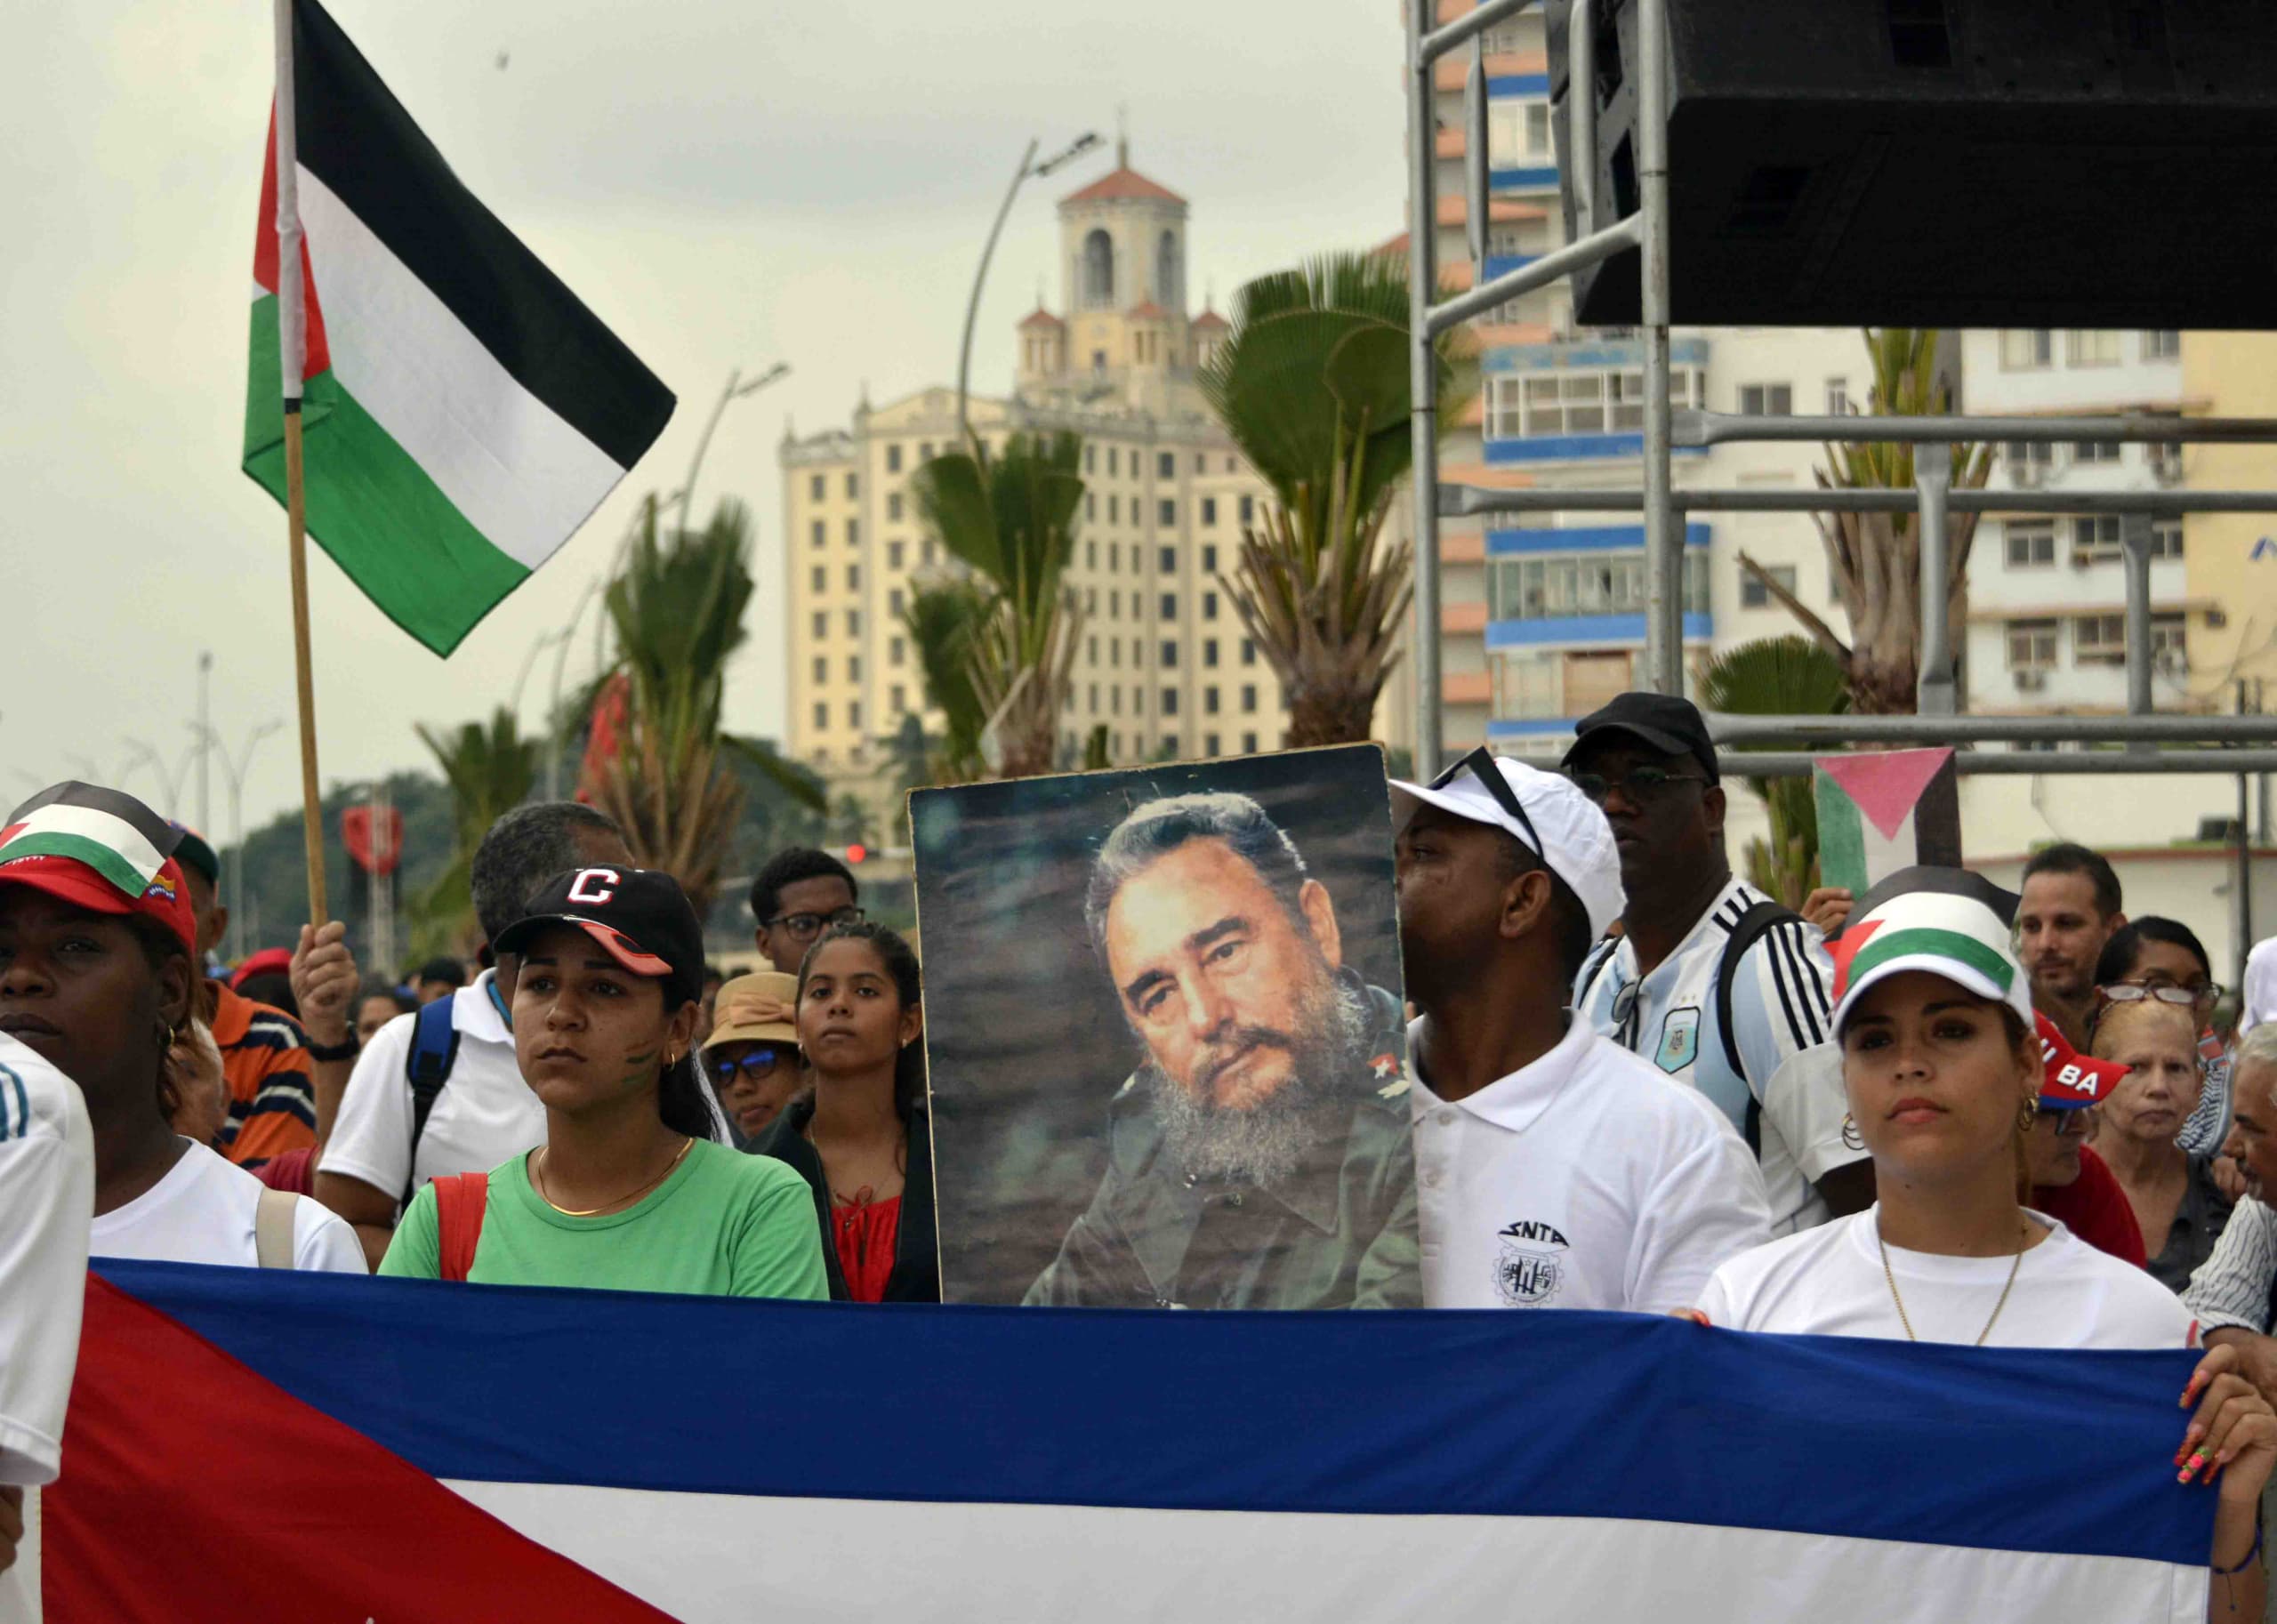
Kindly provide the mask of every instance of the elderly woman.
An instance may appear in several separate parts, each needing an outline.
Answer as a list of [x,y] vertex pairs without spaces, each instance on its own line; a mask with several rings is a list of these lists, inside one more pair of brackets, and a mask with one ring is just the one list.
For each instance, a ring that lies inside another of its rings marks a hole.
[[[2176,1138],[2187,1154],[2220,1152],[2230,1121],[2230,1059],[2212,1025],[2213,1012],[2225,989],[2212,976],[2210,958],[2196,934],[2180,921],[2160,916],[2144,916],[2130,921],[2112,935],[2096,962],[2097,1004],[2146,1000],[2165,1002],[2189,1009],[2198,1027],[2198,1051],[2205,1083],[2199,1103]],[[2240,1186],[2233,1179],[2225,1185],[2233,1198]]]
[[2211,1154],[2188,1154],[2176,1140],[2198,1103],[2203,1084],[2198,1053],[2198,1028],[2190,1009],[2152,998],[2102,1005],[2096,1025],[2092,1052],[2128,1070],[2100,1109],[2094,1147],[2115,1176],[2137,1221],[2152,1276],[2178,1294],[2193,1271],[2210,1256],[2233,1209],[2213,1176]]
[[[2196,1322],[2171,1292],[2025,1206],[2027,1149],[2046,1076],[2024,970],[2011,943],[2015,898],[1960,870],[1902,870],[1863,899],[1842,942],[1833,1015],[1853,1130],[1873,1160],[1877,1206],[1753,1250],[1720,1266],[1703,1291],[1699,1316],[1717,1326],[1787,1334],[1847,1335],[1982,1346],[2120,1349],[2183,1348],[2197,1342]],[[2180,1438],[2184,1480],[2216,1474],[2209,1616],[2233,1624],[2261,1618],[2265,1596],[2258,1522],[2260,1495],[2277,1460],[2277,1415],[2241,1374],[2240,1350],[2223,1347],[2207,1353],[2180,1398],[2195,1414]]]

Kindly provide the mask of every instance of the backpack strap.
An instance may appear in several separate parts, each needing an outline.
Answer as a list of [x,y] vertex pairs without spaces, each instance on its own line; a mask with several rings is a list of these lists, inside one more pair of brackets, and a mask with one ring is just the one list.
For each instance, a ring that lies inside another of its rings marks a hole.
[[289,1269],[294,1266],[295,1212],[301,1197],[292,1192],[263,1187],[256,1205],[254,1233],[257,1267],[264,1269]]
[[1738,969],[1746,953],[1770,930],[1790,921],[1799,921],[1800,916],[1777,901],[1764,899],[1750,905],[1732,926],[1718,964],[1715,991],[1715,1009],[1719,1034],[1731,1071],[1750,1087],[1743,1136],[1751,1153],[1760,1155],[1761,1104],[1752,1081],[1747,1078],[1734,1028],[1734,986]]
[[432,1181],[438,1216],[439,1279],[466,1282],[473,1262],[487,1210],[487,1173],[471,1172],[439,1178]]
[[[447,996],[422,1007],[415,1014],[412,1040],[406,1057],[406,1067],[413,1104],[409,1165],[414,1166],[418,1146],[436,1100],[454,1068],[461,1039],[454,1020],[455,998]],[[400,1200],[406,1207],[415,1189],[412,1179],[408,1177]]]

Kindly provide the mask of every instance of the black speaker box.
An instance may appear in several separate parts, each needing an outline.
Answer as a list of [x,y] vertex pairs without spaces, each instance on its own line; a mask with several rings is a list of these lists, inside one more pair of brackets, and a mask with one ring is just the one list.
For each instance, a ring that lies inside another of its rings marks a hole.
[[[1691,324],[2227,329],[2277,329],[2277,4],[2271,0],[1669,0],[1671,318]],[[1594,165],[1600,227],[1637,208],[1637,0],[1597,0],[1592,85],[1574,86],[1570,75],[1571,0],[1548,0],[1550,77],[1557,147],[1565,166]],[[1576,278],[1576,317],[1588,325],[1633,324],[1640,318],[1640,255],[1631,251]],[[1592,94],[1598,117],[1595,152],[1571,151],[1571,98]]]

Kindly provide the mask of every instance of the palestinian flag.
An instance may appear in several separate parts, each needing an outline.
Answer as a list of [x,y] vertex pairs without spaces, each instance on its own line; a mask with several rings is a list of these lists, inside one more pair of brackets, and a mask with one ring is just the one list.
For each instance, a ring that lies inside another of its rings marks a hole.
[[[303,413],[307,529],[384,613],[430,648],[447,655],[483,616],[571,536],[663,430],[675,402],[661,382],[467,189],[317,0],[294,0],[293,81],[306,318]],[[279,353],[276,148],[273,117],[254,259],[252,334],[243,469],[282,502],[286,494]]]
[[41,856],[68,858],[86,865],[127,898],[141,898],[157,880],[181,832],[133,797],[114,790],[71,781],[51,786],[20,805],[0,828],[0,864]]
[[1919,969],[1939,975],[1991,1001],[2007,1003],[2030,1029],[2034,1025],[2028,977],[2011,944],[2017,897],[1975,873],[1955,868],[1920,866],[1894,872],[1863,896],[1830,950],[1836,968],[1835,1025],[1839,1029],[1852,1003],[1874,982],[1903,970]]
[[1862,894],[1892,872],[1916,865],[1958,866],[1961,861],[1959,811],[1952,750],[1941,748],[1820,757],[1813,762],[1822,883]]

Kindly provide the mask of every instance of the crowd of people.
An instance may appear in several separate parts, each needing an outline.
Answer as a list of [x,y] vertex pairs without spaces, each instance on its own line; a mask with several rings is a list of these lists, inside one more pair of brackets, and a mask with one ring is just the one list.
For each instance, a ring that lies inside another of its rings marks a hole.
[[[1219,1304],[1574,1308],[1678,1314],[1718,1329],[2039,1347],[2198,1348],[2173,1467],[2215,1491],[2210,1617],[2257,1620],[2265,1604],[2259,1501],[2277,1457],[2277,1012],[2225,994],[2185,921],[2126,915],[2118,875],[2098,853],[2065,843],[2034,855],[2014,896],[1963,870],[1906,869],[1861,896],[1822,890],[1794,912],[1730,871],[1717,755],[1701,714],[1684,699],[1629,693],[1582,721],[1559,772],[1475,752],[1428,783],[1393,785],[1397,916],[1408,1007],[1341,967],[1334,903],[1245,797],[1202,795],[1138,809],[1096,853],[1086,920],[1150,1063],[1150,1110],[1113,1119],[1107,1173],[1029,1301],[1168,1303],[1179,1271],[1224,1270],[1211,1201],[1243,1205],[1242,1170],[1272,1163],[1279,1236]],[[439,958],[399,983],[367,979],[335,922],[219,975],[210,961],[229,924],[212,846],[119,792],[65,784],[17,809],[0,848],[0,1566],[21,1532],[20,1488],[53,1476],[87,1255],[471,1282],[881,1303],[941,1299],[920,962],[908,940],[865,915],[855,875],[821,851],[782,852],[752,882],[753,945],[768,967],[729,977],[707,963],[697,916],[671,876],[637,867],[618,827],[590,805],[542,802],[499,818],[471,861],[482,966]],[[1208,1164],[1228,1134],[1307,1065],[1296,1024],[1325,1010],[1372,1059],[1312,1086],[1340,1089],[1334,1152],[1306,1185],[1308,1146],[1251,1133],[1239,1163]],[[1249,888],[1239,940],[1130,895],[1191,869],[1224,895]]]

